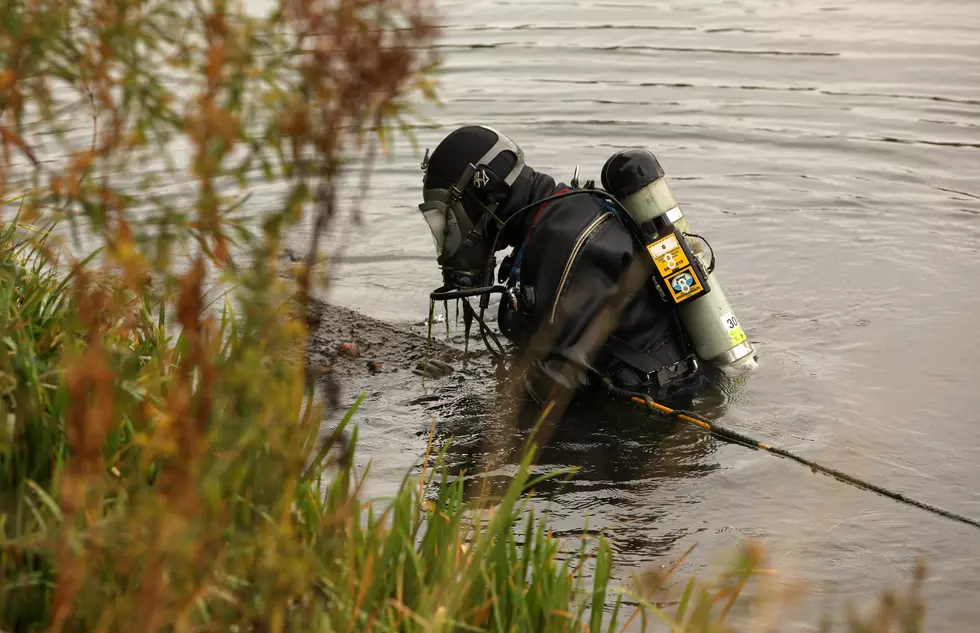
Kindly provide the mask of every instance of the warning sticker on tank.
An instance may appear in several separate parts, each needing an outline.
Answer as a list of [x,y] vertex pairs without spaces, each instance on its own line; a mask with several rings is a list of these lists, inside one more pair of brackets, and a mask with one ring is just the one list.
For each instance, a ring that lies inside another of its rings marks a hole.
[[676,304],[685,300],[698,295],[705,290],[694,273],[692,267],[689,266],[684,269],[674,274],[666,279],[668,288]]
[[733,312],[728,312],[720,318],[723,326],[728,333],[730,340],[733,345],[737,345],[746,341],[747,337]]
[[647,249],[654,261],[661,275],[666,278],[670,274],[675,272],[688,266],[689,262],[675,234],[671,234],[665,237],[647,245]]

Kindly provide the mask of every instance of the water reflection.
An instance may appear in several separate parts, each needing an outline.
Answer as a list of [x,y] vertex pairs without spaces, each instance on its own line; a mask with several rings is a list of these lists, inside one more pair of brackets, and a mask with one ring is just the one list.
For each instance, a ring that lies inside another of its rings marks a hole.
[[[601,392],[579,394],[559,417],[540,427],[534,441],[539,445],[534,472],[543,473],[569,468],[577,469],[572,478],[556,477],[536,486],[533,495],[543,501],[556,501],[550,512],[557,528],[577,532],[583,527],[582,514],[595,514],[591,525],[610,534],[619,547],[641,548],[650,554],[669,551],[674,541],[688,532],[680,529],[657,535],[650,527],[666,512],[688,512],[694,518],[692,507],[698,496],[677,497],[676,489],[678,481],[700,479],[722,467],[713,456],[721,441],[688,423],[662,419],[637,406]],[[427,408],[440,421],[435,430],[434,445],[447,447],[445,457],[450,475],[463,475],[467,482],[466,491],[471,497],[480,493],[501,494],[508,485],[538,422],[540,408],[512,397],[509,367],[505,362],[493,369],[477,363],[467,370],[473,374],[459,384],[478,378],[493,385],[491,390],[458,393],[428,404]],[[745,380],[713,372],[694,389],[660,401],[671,408],[695,411],[711,419],[721,419]]]

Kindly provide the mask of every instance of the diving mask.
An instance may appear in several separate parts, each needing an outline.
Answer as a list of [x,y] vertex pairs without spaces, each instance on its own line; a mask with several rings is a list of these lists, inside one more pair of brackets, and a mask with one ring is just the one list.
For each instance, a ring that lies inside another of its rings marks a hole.
[[481,283],[490,253],[485,229],[489,214],[483,213],[475,223],[463,205],[451,190],[439,189],[424,190],[425,201],[418,207],[432,234],[438,263],[443,271],[444,283],[459,288],[473,287]]

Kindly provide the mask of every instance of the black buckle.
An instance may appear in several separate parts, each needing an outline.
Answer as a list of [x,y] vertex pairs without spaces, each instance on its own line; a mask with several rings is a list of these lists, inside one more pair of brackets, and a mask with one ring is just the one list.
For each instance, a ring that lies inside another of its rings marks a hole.
[[696,357],[693,354],[671,365],[650,373],[645,376],[648,381],[655,381],[659,387],[663,387],[671,383],[686,379],[697,373],[700,367]]
[[657,358],[656,352],[659,347],[649,352],[644,352],[612,334],[607,340],[606,348],[610,354],[624,364],[623,370],[632,371],[635,378],[648,387],[660,388],[677,381],[685,379],[698,372],[700,366],[695,356],[691,354],[680,360],[664,367],[660,364],[665,361]]

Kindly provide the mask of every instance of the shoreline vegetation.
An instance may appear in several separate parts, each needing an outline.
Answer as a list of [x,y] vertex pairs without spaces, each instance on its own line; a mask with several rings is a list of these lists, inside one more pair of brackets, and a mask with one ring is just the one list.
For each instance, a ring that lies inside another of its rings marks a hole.
[[[612,581],[615,559],[610,541],[585,529],[576,549],[551,534],[546,517],[527,495],[545,480],[575,476],[569,471],[535,473],[533,443],[504,492],[475,491],[444,468],[444,448],[430,442],[419,473],[406,475],[393,499],[367,499],[362,491],[367,473],[355,474],[357,404],[342,411],[331,369],[310,362],[311,334],[329,317],[312,293],[330,277],[315,278],[322,235],[342,211],[335,187],[353,155],[362,157],[361,182],[366,189],[378,152],[390,153],[395,133],[411,141],[412,99],[435,99],[437,15],[430,5],[412,0],[282,0],[266,16],[249,15],[223,1],[117,0],[111,2],[7,0],[0,9],[0,613],[0,631],[592,631],[656,630],[719,633],[751,621],[750,630],[777,630],[765,620],[789,596],[770,587],[762,546],[747,542],[726,572],[709,581],[676,578],[683,559],[622,586]],[[921,566],[907,593],[885,593],[871,614],[845,617],[849,630],[856,632],[921,631],[924,615]],[[278,263],[287,231],[306,217],[314,227],[307,254],[283,277]],[[275,181],[288,186],[280,207],[243,214],[250,184]],[[221,305],[206,298],[211,276],[230,288]],[[183,182],[187,201],[178,204],[161,189],[170,182]],[[82,232],[99,242],[95,252],[79,255]]]

